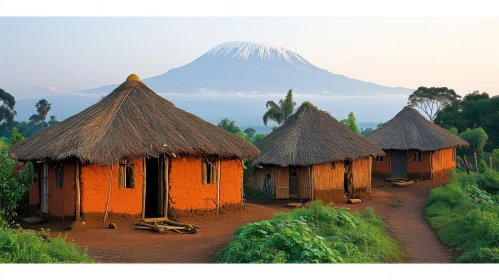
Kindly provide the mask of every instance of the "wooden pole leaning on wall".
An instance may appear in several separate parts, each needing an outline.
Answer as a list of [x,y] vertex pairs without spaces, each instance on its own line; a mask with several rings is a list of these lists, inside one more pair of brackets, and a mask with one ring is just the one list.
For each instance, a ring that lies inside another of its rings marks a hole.
[[465,155],[462,155],[461,158],[461,160],[463,164],[464,168],[465,168],[468,175],[470,174],[470,168],[469,164],[466,159]]
[[141,214],[143,221],[145,218],[145,212],[146,194],[146,158],[144,157],[142,161],[143,163],[143,177],[142,201],[142,216]]
[[164,163],[164,179],[165,193],[164,212],[164,217],[168,218],[168,214],[169,194],[169,157],[167,156],[165,156]]
[[220,207],[220,176],[221,162],[221,158],[219,155],[218,159],[217,176],[217,210],[217,214],[219,213]]
[[111,191],[112,185],[112,178],[114,163],[111,165],[110,178],[108,192],[108,196],[106,204],[105,213],[103,221],[105,223],[107,219],[108,214],[108,210],[110,202]]
[[75,212],[76,220],[77,222],[81,222],[81,199],[80,180],[80,162],[81,161],[77,160],[75,166],[75,178],[76,196],[75,201],[76,207]]

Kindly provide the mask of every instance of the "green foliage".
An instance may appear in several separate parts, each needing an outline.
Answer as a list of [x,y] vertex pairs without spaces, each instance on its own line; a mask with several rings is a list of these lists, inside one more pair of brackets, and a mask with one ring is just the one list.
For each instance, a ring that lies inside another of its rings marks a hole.
[[458,129],[454,127],[450,127],[448,130],[452,133],[457,136],[459,135],[458,130]]
[[235,134],[237,135],[243,139],[248,140],[246,137],[246,134],[243,132],[240,131]]
[[244,132],[245,136],[248,141],[252,143],[254,142],[254,138],[256,133],[256,130],[254,128],[250,127],[244,130]]
[[254,199],[265,202],[268,202],[275,199],[274,195],[272,194],[267,193],[257,189],[249,188],[244,188],[244,198],[247,199]]
[[272,219],[248,224],[237,229],[234,237],[228,246],[222,250],[218,258],[218,262],[227,263],[377,263],[398,262],[403,255],[401,248],[387,233],[384,223],[375,215],[372,208],[368,208],[365,214],[355,213],[351,214],[344,209],[335,209],[329,205],[322,206],[320,200],[303,209],[298,209],[288,213],[278,213]]
[[484,130],[481,128],[477,128],[473,129],[468,129],[460,134],[459,136],[470,144],[470,149],[463,148],[459,148],[457,152],[461,155],[464,154],[471,157],[474,157],[474,153],[476,153],[479,160],[483,159],[484,147],[488,137]]
[[409,96],[409,100],[410,104],[421,109],[428,117],[432,122],[436,116],[445,106],[456,103],[461,96],[457,95],[453,89],[449,89],[446,87],[420,87]]
[[494,149],[491,154],[492,158],[492,166],[494,170],[499,171],[499,149]]
[[26,138],[20,133],[19,133],[17,128],[15,126],[12,130],[11,134],[11,138],[9,142],[9,147],[11,147],[19,142],[20,142]]
[[0,219],[8,220],[17,214],[15,212],[19,201],[28,190],[32,181],[36,177],[32,163],[28,163],[23,167],[18,164],[14,156],[8,154],[8,148],[6,145],[0,144]]
[[352,131],[356,133],[361,134],[361,133],[356,123],[356,119],[353,112],[350,112],[348,115],[347,119],[345,119],[341,120],[341,122],[349,127]]
[[474,128],[481,127],[485,130],[489,137],[486,147],[487,151],[491,151],[495,148],[499,148],[499,131],[497,128],[497,120],[499,120],[499,96],[490,97],[487,93],[484,92],[480,94],[478,91],[474,91],[463,98],[463,99],[445,107],[444,109],[440,111],[435,119],[435,123],[445,128],[455,127],[460,131],[464,131],[468,128]]
[[268,110],[264,113],[263,118],[263,122],[266,126],[269,120],[275,121],[279,126],[283,124],[286,120],[288,118],[295,112],[295,108],[296,104],[293,100],[293,94],[291,88],[287,94],[285,98],[280,100],[278,104],[273,101],[269,101],[265,104]]
[[265,137],[269,134],[256,134],[254,138],[253,139],[253,144],[255,145],[259,142]]
[[217,125],[227,131],[234,134],[238,134],[239,131],[240,133],[240,129],[235,123],[235,121],[232,121],[227,118],[225,118],[221,120]]
[[365,128],[367,129],[362,129],[361,131],[361,135],[364,136],[368,135],[369,134],[374,131],[372,128]]
[[0,125],[1,123],[5,132],[8,128],[12,128],[13,124],[14,117],[16,114],[15,109],[14,111],[15,100],[14,96],[0,88]]
[[56,116],[50,116],[50,120],[48,121],[48,125],[51,126],[56,124],[59,123],[59,119],[58,121]]
[[53,239],[46,236],[48,232],[44,231],[38,232],[30,230],[3,228],[0,228],[0,263],[94,263],[87,255],[86,247],[81,255],[76,244],[66,242],[66,237],[62,238],[59,236]]
[[51,108],[51,103],[50,103],[45,99],[40,99],[35,105],[35,107],[39,116],[40,116],[42,121],[45,121],[47,115]]
[[432,190],[425,209],[429,222],[437,231],[438,236],[444,244],[458,248],[462,255],[456,260],[460,262],[499,262],[498,254],[499,244],[499,203],[499,196],[492,196],[488,191],[497,193],[499,186],[499,172],[488,170],[482,174],[472,175],[456,174],[448,185]]

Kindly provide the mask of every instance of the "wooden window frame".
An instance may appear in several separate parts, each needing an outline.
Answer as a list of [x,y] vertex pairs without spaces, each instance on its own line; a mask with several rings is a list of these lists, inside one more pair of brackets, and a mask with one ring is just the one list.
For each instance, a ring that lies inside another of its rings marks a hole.
[[131,165],[128,159],[120,159],[118,163],[118,180],[119,188],[122,189],[132,189],[135,187],[134,180],[134,170],[133,165]]
[[[422,163],[422,151],[416,150],[415,152],[414,150],[412,162],[415,163]],[[419,155],[419,160],[417,159],[417,155]]]
[[206,156],[202,158],[202,163],[201,161],[202,167],[202,184],[208,185],[211,184],[215,184],[217,183],[216,168],[217,164],[217,160],[218,160],[216,156]]
[[378,162],[384,162],[384,156],[376,156],[375,161]]

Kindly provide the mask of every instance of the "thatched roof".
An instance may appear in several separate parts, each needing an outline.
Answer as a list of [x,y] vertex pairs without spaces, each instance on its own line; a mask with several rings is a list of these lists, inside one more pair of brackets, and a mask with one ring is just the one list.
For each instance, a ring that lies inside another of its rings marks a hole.
[[84,162],[104,165],[108,165],[122,158],[134,158],[144,156],[157,156],[164,153],[179,155],[219,155],[226,158],[236,157],[241,158],[258,156],[258,149],[243,139],[201,119],[196,116],[176,107],[169,101],[156,94],[140,81],[136,75],[130,75],[127,80],[97,103],[77,114],[19,143],[11,148],[11,152],[21,160],[60,160],[66,158],[75,157]]
[[429,121],[424,117],[415,109],[407,105],[392,119],[366,136],[370,140],[378,145],[385,150],[402,150],[415,149],[423,151],[433,151],[451,147],[462,146],[469,147],[469,143],[441,127]]
[[283,125],[268,135],[256,145],[261,151],[260,156],[253,161],[253,164],[264,164],[277,165],[285,167],[290,165],[299,166],[305,166],[330,162],[342,161],[347,159],[351,160],[363,157],[384,155],[384,152],[376,145],[372,143],[360,135],[353,132],[345,125],[338,121],[329,114],[319,110],[309,103],[304,103]]

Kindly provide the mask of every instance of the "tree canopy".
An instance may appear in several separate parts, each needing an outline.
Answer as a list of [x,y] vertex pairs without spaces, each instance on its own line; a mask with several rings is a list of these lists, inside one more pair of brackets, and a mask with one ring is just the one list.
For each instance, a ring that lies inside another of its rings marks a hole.
[[352,112],[351,111],[348,115],[347,119],[345,119],[341,120],[341,122],[348,126],[352,131],[356,133],[361,134],[361,133],[356,123],[356,119],[354,113]]
[[454,103],[447,106],[437,114],[434,123],[447,129],[454,127],[459,131],[464,131],[468,128],[476,128],[480,127],[484,129],[487,134],[489,139],[486,145],[486,150],[491,151],[495,148],[499,148],[499,131],[498,127],[499,119],[499,97],[495,96],[491,98],[486,92],[479,93],[479,91],[475,91],[465,96],[462,100],[458,100]]
[[235,124],[235,121],[232,121],[227,118],[224,118],[218,123],[218,127],[220,127],[231,133],[236,134],[239,132],[241,132],[239,127]]
[[266,126],[269,120],[275,121],[279,126],[283,124],[287,118],[288,118],[295,112],[295,108],[296,104],[293,100],[293,96],[292,89],[290,89],[287,94],[285,98],[280,100],[278,104],[273,101],[268,101],[266,104],[267,110],[263,116],[263,122]]
[[482,128],[468,129],[462,133],[458,136],[465,140],[471,145],[469,149],[460,148],[459,151],[460,155],[467,155],[473,157],[475,152],[479,160],[483,159],[484,149],[485,144],[488,138],[486,132]]
[[436,116],[444,107],[457,101],[461,96],[457,95],[453,89],[449,89],[446,87],[420,87],[409,96],[409,100],[410,104],[421,109],[428,117],[432,122]]
[[0,88],[0,124],[6,123],[6,128],[10,128],[13,126],[14,116],[16,113],[14,110],[15,100],[14,96]]

